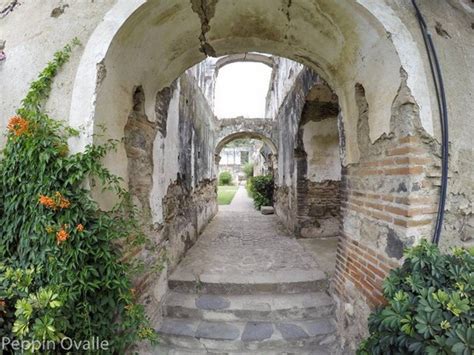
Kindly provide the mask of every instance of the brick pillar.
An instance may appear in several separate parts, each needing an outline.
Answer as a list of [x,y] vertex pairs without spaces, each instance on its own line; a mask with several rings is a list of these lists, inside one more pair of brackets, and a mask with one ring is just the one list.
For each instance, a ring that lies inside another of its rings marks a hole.
[[358,164],[352,165],[343,169],[343,184],[342,211],[344,227],[341,232],[337,255],[336,271],[334,285],[336,292],[348,301],[352,302],[346,291],[348,286],[353,287],[365,296],[371,308],[384,302],[381,289],[382,281],[390,270],[401,263],[404,249],[424,237],[430,237],[437,209],[436,165],[429,145],[422,143],[420,137],[412,136],[405,136],[385,143],[386,148],[380,151],[378,155],[365,158]]

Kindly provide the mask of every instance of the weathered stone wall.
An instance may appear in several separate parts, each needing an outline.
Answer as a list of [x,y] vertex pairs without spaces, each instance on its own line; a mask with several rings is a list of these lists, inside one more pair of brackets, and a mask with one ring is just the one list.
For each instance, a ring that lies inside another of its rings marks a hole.
[[[125,148],[128,160],[129,189],[135,204],[143,213],[144,228],[149,240],[147,246],[133,255],[145,263],[145,272],[139,275],[136,281],[137,288],[149,306],[149,313],[154,317],[159,315],[159,306],[161,299],[167,288],[167,276],[181,260],[187,251],[196,241],[200,233],[217,211],[216,181],[213,171],[213,160],[216,126],[217,122],[205,97],[191,73],[187,72],[169,87],[162,90],[154,97],[146,98],[141,86],[135,87],[132,103],[132,107],[125,129]],[[153,117],[148,117],[145,112],[146,100],[154,101],[155,111]]]
[[297,211],[297,236],[304,238],[316,238],[335,237],[339,236],[341,219],[340,212],[341,203],[340,199],[340,195],[341,186],[340,181],[334,181],[328,180],[321,182],[314,182],[306,179],[297,185],[298,206]]
[[304,68],[303,64],[284,58],[278,57],[274,57],[274,65],[270,81],[270,85],[266,100],[266,117],[277,117],[280,107],[288,94],[292,89],[293,84],[297,77]]
[[298,166],[295,156],[295,152],[298,144],[297,139],[299,125],[307,94],[318,77],[311,71],[304,70],[295,77],[295,81],[285,98],[281,101],[281,105],[275,119],[278,125],[278,174],[275,182],[276,188],[274,205],[276,212],[288,229],[296,232],[298,227],[297,221],[297,183],[298,169],[301,169],[301,165]]
[[392,133],[382,137],[373,144],[369,141],[367,119],[370,108],[366,102],[364,89],[359,84],[355,89],[359,110],[358,138],[362,154],[360,163],[349,165],[343,168],[342,193],[342,228],[337,252],[336,271],[333,284],[337,302],[339,328],[348,349],[354,350],[361,337],[367,334],[367,319],[370,309],[384,302],[381,289],[382,281],[389,271],[401,262],[404,248],[414,244],[421,238],[430,237],[436,211],[437,189],[438,180],[436,176],[437,164],[435,152],[438,147],[434,140],[427,135],[420,125],[417,106],[413,104],[409,90],[402,84],[392,108]]
[[[341,171],[339,153],[344,157],[345,131],[340,115],[336,118],[337,111],[319,101],[310,103],[311,111],[320,113],[308,116],[308,109],[295,93],[302,93],[301,83],[308,79],[304,70],[298,78],[288,96],[290,100],[283,102],[279,114],[280,140],[286,143],[280,146],[280,182],[276,194],[276,212],[288,227],[300,236],[339,236],[335,275],[332,288],[338,305],[337,310],[340,333],[347,349],[353,351],[361,337],[367,333],[367,318],[371,309],[383,302],[381,284],[388,271],[400,263],[404,248],[414,244],[421,238],[430,238],[436,212],[439,181],[439,164],[436,153],[440,146],[421,126],[418,109],[403,79],[391,111],[391,132],[372,143],[369,134],[369,108],[364,88],[359,84],[354,87],[354,94],[358,109],[357,138],[361,155],[360,162],[344,166]],[[314,88],[319,85],[317,80],[309,80]],[[312,97],[311,92],[305,89],[305,98]],[[301,121],[296,118],[296,113],[300,113]],[[324,116],[322,112],[332,113]]]
[[[339,133],[336,116],[339,110],[336,96],[324,82],[308,69],[304,68],[296,78],[285,99],[281,101],[281,105],[277,117],[279,128],[279,138],[281,142],[278,156],[279,162],[277,189],[275,201],[275,210],[287,227],[299,237],[309,238],[314,237],[338,237],[340,227],[340,193],[341,165],[339,141]],[[276,94],[273,99],[279,100]]]
[[339,144],[339,132],[337,123],[339,110],[337,97],[326,83],[319,79],[311,89],[306,98],[299,126],[298,138],[297,159],[297,211],[298,222],[297,233],[298,237],[311,238],[338,237],[341,225],[340,207],[341,169],[341,150]]

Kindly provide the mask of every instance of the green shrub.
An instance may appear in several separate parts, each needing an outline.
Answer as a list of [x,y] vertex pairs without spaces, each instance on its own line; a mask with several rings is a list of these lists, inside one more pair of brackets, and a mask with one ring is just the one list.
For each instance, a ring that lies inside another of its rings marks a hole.
[[254,204],[257,210],[264,206],[269,206],[273,205],[273,201],[274,183],[273,176],[268,175],[266,176],[258,176],[250,178],[248,182],[247,188],[251,197],[254,199]]
[[232,179],[232,175],[230,172],[226,171],[219,173],[219,184],[222,185],[231,185]]
[[[128,195],[121,186],[122,181],[102,166],[101,160],[110,149],[114,149],[116,142],[110,141],[104,145],[88,146],[84,153],[68,154],[68,139],[78,133],[49,117],[42,109],[51,89],[53,78],[69,58],[73,45],[69,45],[55,54],[54,58],[32,84],[16,115],[9,120],[7,141],[0,164],[0,331],[0,336],[16,340],[57,341],[66,336],[76,341],[90,340],[93,336],[109,342],[110,348],[106,353],[124,353],[124,349],[140,339],[154,340],[154,331],[150,328],[142,306],[135,303],[135,296],[129,276],[133,266],[124,262],[120,246],[130,247],[131,243],[141,244],[144,240]],[[92,199],[85,183],[92,178],[118,196],[121,202],[111,211],[103,211]]]
[[247,178],[247,179],[252,177],[254,173],[254,167],[253,163],[249,162],[244,165],[243,170],[244,173]]
[[406,252],[406,260],[400,268],[391,271],[383,286],[384,295],[388,301],[388,305],[372,313],[369,319],[370,336],[361,343],[357,354],[462,354],[469,355],[474,353],[474,253],[458,248],[453,250],[453,255],[441,254],[437,247],[425,241]]

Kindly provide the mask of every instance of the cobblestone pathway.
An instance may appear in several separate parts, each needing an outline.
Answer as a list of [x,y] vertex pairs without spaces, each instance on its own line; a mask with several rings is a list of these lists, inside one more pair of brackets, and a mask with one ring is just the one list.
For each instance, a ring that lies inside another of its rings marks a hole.
[[276,215],[263,215],[254,209],[252,201],[247,195],[245,188],[241,186],[235,196],[232,204],[222,208],[206,229],[196,244],[188,253],[174,274],[172,278],[189,279],[198,279],[202,281],[219,282],[239,281],[244,282],[281,282],[311,278],[313,274],[320,273],[319,267],[312,254],[304,249],[288,232],[281,224]]
[[332,301],[327,292],[328,281],[311,252],[307,251],[280,223],[275,215],[263,215],[254,209],[244,187],[240,187],[231,205],[221,209],[169,279],[170,290],[164,308],[164,320],[159,330],[163,343],[157,354],[333,354],[331,346],[335,342]]

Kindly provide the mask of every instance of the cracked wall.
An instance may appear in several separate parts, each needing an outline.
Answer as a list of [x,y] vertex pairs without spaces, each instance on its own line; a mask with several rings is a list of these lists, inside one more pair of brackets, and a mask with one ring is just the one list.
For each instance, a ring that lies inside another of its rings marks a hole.
[[[207,101],[191,72],[184,74],[168,87],[161,90],[153,97],[147,98],[141,85],[134,88],[131,102],[131,111],[124,129],[125,146],[128,162],[129,189],[135,205],[142,213],[143,228],[149,240],[145,248],[136,252],[135,257],[144,262],[146,271],[135,280],[135,285],[148,309],[148,314],[154,318],[159,317],[159,305],[162,297],[167,289],[167,277],[184,256],[186,252],[196,241],[200,233],[217,211],[216,183],[213,171],[213,159],[215,140],[215,131],[217,122]],[[155,109],[152,118],[144,112],[147,100],[153,101]]]
[[[49,0],[47,1],[18,1],[14,9],[4,16],[0,16],[0,41],[5,40],[5,60],[0,61],[0,126],[0,130],[4,131],[9,118],[13,115],[21,100],[25,95],[30,84],[51,59],[54,52],[76,37],[81,41],[82,47],[75,48],[70,60],[58,74],[54,81],[51,94],[46,106],[48,112],[53,118],[68,121],[75,74],[86,44],[93,31],[102,20],[104,16],[117,1],[113,0],[96,1],[92,3],[79,1],[63,2],[70,6],[58,17],[51,16],[54,9],[62,5],[60,0]],[[13,3],[5,0],[0,2],[0,10],[5,8],[4,5]],[[4,142],[3,133],[0,137],[0,148]]]

